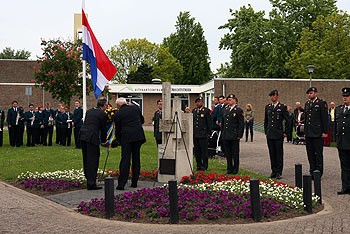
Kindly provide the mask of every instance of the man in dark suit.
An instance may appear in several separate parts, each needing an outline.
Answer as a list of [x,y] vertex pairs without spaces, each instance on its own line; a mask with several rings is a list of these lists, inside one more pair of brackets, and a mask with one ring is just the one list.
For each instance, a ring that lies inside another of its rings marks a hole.
[[160,121],[162,118],[162,100],[158,100],[157,103],[158,109],[159,110],[155,111],[153,118],[154,136],[156,141],[157,147],[160,144],[162,144],[162,134],[159,130],[159,127]]
[[0,109],[0,148],[3,144],[3,129],[5,116],[5,112],[4,111]]
[[227,174],[237,174],[239,169],[239,154],[240,148],[239,150],[240,139],[242,138],[244,131],[244,117],[243,110],[237,105],[235,95],[231,93],[227,98],[227,104],[223,111],[223,121],[221,126],[222,130],[222,137],[225,150],[225,153],[227,161]]
[[125,98],[118,98],[116,102],[118,109],[115,115],[116,139],[121,144],[122,150],[121,148],[120,174],[118,178],[118,183],[117,190],[124,190],[125,185],[128,179],[130,167],[130,160],[132,160],[132,172],[131,187],[137,187],[137,183],[139,178],[140,172],[140,150],[141,146],[146,140],[143,129],[142,125],[144,122],[144,118],[138,106],[132,105],[128,105]]
[[75,107],[72,118],[73,122],[74,131],[75,147],[76,148],[81,148],[79,136],[79,132],[81,127],[83,124],[83,111],[81,107],[80,106],[80,102],[81,101],[77,100],[75,102]]
[[271,167],[272,172],[270,176],[272,178],[281,179],[282,175],[283,167],[283,153],[284,155],[283,146],[283,141],[286,136],[290,126],[290,119],[288,111],[286,106],[278,101],[279,95],[278,90],[274,89],[269,94],[271,101],[271,103],[265,106],[264,129],[265,135],[266,135],[269,152]]
[[305,104],[305,128],[304,128],[306,140],[306,147],[307,155],[310,167],[310,174],[313,175],[313,172],[316,170],[320,171],[322,177],[323,171],[323,138],[326,138],[329,127],[328,122],[328,112],[327,103],[321,99],[317,97],[317,87],[310,87],[307,91],[308,96],[309,100]]
[[61,124],[59,120],[59,116],[62,111],[63,113],[62,108],[63,110],[63,105],[62,103],[58,103],[58,106],[56,110],[55,111],[55,115],[54,120],[55,118],[56,134],[56,141],[55,139],[56,144],[61,144],[61,138],[62,140],[61,133]]
[[61,130],[61,139],[60,144],[63,146],[70,146],[71,142],[72,128],[72,113],[70,113],[68,105],[64,107],[64,112],[61,112],[58,116],[58,121],[60,122]]
[[54,110],[50,108],[50,103],[47,102],[44,111],[43,109],[43,114],[44,132],[44,140],[43,144],[44,146],[49,145],[47,146],[52,146],[53,130],[54,126],[54,122],[55,112]]
[[21,109],[18,107],[18,103],[17,101],[13,101],[12,103],[12,107],[8,110],[7,115],[7,119],[9,134],[10,145],[14,147],[14,146],[19,147],[21,144],[21,138],[20,134],[21,134],[20,128],[20,124],[21,118],[23,118],[23,110],[21,113]]
[[339,158],[341,167],[341,176],[342,186],[341,190],[337,192],[339,195],[346,194],[350,194],[350,88],[346,87],[342,89],[343,105],[338,106],[335,110],[335,133]]
[[27,145],[28,147],[35,146],[38,135],[36,134],[40,133],[38,131],[42,122],[42,120],[40,117],[39,113],[34,111],[34,106],[33,104],[29,104],[29,110],[24,113],[24,118],[26,122],[27,140]]
[[201,170],[204,171],[208,169],[208,137],[211,131],[212,127],[212,120],[211,115],[209,109],[203,106],[203,97],[199,97],[195,99],[196,108],[192,109],[193,119],[193,132],[194,152],[196,160],[197,170]]
[[80,137],[83,157],[83,162],[84,174],[87,180],[87,190],[95,190],[103,188],[96,185],[97,173],[99,164],[100,152],[99,146],[101,143],[106,144],[107,124],[107,116],[105,110],[107,107],[107,100],[104,98],[100,98],[97,103],[97,107],[90,109],[86,112],[86,115],[84,123],[80,130],[79,137]]
[[221,110],[221,106],[219,102],[219,97],[217,96],[215,97],[214,98],[214,107],[211,114],[212,118],[212,129],[215,130],[219,131],[220,129],[219,123],[218,121],[218,117],[219,113]]

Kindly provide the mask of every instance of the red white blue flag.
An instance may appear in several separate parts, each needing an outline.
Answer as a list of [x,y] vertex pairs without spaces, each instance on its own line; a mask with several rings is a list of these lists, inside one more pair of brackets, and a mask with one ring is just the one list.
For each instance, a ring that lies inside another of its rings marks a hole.
[[104,89],[106,84],[112,79],[117,70],[111,62],[103,50],[96,38],[89,24],[86,16],[84,10],[82,10],[82,17],[83,47],[83,60],[87,61],[90,65],[90,70],[91,76],[94,92],[96,99],[97,99]]

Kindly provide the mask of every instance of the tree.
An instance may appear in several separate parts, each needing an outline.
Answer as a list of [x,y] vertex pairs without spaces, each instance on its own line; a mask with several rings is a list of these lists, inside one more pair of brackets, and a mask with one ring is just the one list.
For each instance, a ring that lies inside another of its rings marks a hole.
[[232,50],[231,56],[231,63],[226,65],[226,77],[265,77],[266,61],[266,39],[267,25],[268,21],[264,18],[265,12],[263,11],[256,12],[249,4],[248,7],[242,6],[240,10],[234,12],[231,8],[230,10],[232,17],[227,24],[219,27],[219,29],[228,29],[229,33],[225,34],[221,40],[219,46],[220,49],[228,49]]
[[224,25],[218,29],[228,29],[229,33],[225,34],[221,40],[219,48],[232,50],[230,63],[227,63],[227,66],[220,68],[220,73],[226,73],[225,76],[232,77],[275,77],[280,78],[289,76],[289,72],[285,67],[285,63],[289,60],[291,53],[295,50],[298,39],[303,28],[310,26],[313,21],[320,15],[328,15],[336,10],[335,0],[269,0],[273,7],[269,15],[269,19],[265,18],[265,13],[262,11],[256,13],[250,5],[242,7],[239,11],[231,12],[232,18]]
[[114,46],[106,52],[118,70],[115,77],[113,80],[119,83],[124,83],[128,82],[128,76],[131,74],[136,72],[139,67],[143,64],[153,67],[153,71],[151,77],[160,79],[163,81],[168,81],[172,82],[178,74],[182,74],[182,67],[178,61],[174,58],[167,49],[162,46],[152,43],[145,39],[125,39],[120,42],[118,46]]
[[163,45],[168,48],[171,54],[181,63],[184,72],[182,76],[179,75],[177,79],[176,77],[175,83],[180,84],[200,84],[211,79],[212,75],[210,68],[210,60],[207,42],[205,38],[203,29],[200,23],[195,23],[195,18],[192,19],[189,12],[180,12],[175,26],[177,31],[163,40]]
[[337,13],[335,12],[328,16],[319,16],[310,28],[306,28],[302,33],[297,48],[293,53],[291,58],[286,64],[286,68],[289,69],[293,78],[308,78],[306,66],[311,63],[316,66],[313,76],[315,78],[342,79],[350,79],[350,65],[349,61],[350,47],[350,16],[345,13]]
[[25,49],[15,51],[15,50],[9,47],[6,47],[0,54],[0,59],[27,59],[31,56],[31,52],[24,50]]
[[136,71],[131,72],[128,76],[127,81],[128,79],[128,83],[143,83],[148,84],[146,83],[151,83],[153,70],[152,66],[142,63],[138,68]]
[[[34,67],[34,74],[36,85],[41,87],[52,94],[52,97],[68,105],[70,102],[72,97],[75,96],[82,97],[83,93],[82,86],[82,77],[78,74],[82,72],[81,53],[81,41],[74,42],[70,41],[62,41],[58,39],[56,40],[42,40],[41,44],[43,48],[43,53],[42,57],[39,57],[37,61],[40,66],[38,67]],[[87,94],[91,92],[92,88],[91,80],[87,80]]]

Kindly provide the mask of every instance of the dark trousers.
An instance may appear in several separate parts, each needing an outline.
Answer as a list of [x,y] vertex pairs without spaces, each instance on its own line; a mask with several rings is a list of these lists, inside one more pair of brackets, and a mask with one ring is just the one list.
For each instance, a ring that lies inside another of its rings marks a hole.
[[314,173],[313,172],[313,171],[318,170],[321,172],[321,177],[323,173],[323,138],[319,137],[320,138],[314,138],[306,137],[306,147],[307,155],[309,163],[310,169],[310,174]]
[[161,139],[157,138],[159,139],[155,138],[157,146],[160,144],[162,144],[162,139],[160,138]]
[[3,129],[1,129],[0,134],[0,147],[3,146]]
[[246,138],[245,140],[247,143],[248,139],[248,135],[250,131],[251,141],[253,141],[253,124],[254,124],[251,120],[249,123],[245,122],[245,134]]
[[72,129],[70,128],[61,128],[61,139],[60,144],[64,146],[70,146],[71,142]]
[[53,130],[53,126],[45,126],[44,131],[44,138],[43,145],[45,145],[52,146]]
[[96,185],[97,173],[99,164],[100,152],[99,145],[90,144],[90,143],[83,141],[81,143],[82,148],[83,160],[83,164],[84,174],[87,181],[87,186],[90,187]]
[[58,126],[56,126],[56,142],[55,140],[56,144],[61,144],[62,136],[61,137],[62,128]]
[[284,154],[283,147],[283,138],[279,139],[267,139],[267,143],[269,152],[271,167],[272,172],[274,173],[278,173],[281,175],[282,175],[283,167],[283,158]]
[[331,134],[331,142],[335,142],[336,141],[335,132],[335,121],[331,121],[331,128],[330,126]]
[[341,168],[341,175],[342,185],[342,189],[347,190],[349,190],[350,188],[350,150],[344,150],[338,149],[339,156]]
[[11,127],[9,129],[9,135],[10,145],[13,146],[20,146],[21,144],[20,139],[21,141],[20,135],[21,131],[20,130],[20,126],[18,125],[11,125]]
[[194,138],[194,152],[196,160],[197,170],[207,170],[208,168],[208,138]]
[[30,146],[35,146],[35,128],[29,127],[27,126],[26,130],[27,134],[27,144],[25,145]]
[[75,147],[77,148],[81,148],[80,140],[79,135],[80,127],[74,127],[74,133]]
[[234,174],[238,173],[239,167],[239,153],[240,149],[239,148],[239,144],[240,140],[236,139],[237,140],[225,140],[224,139],[223,144],[225,148],[225,154],[227,161],[227,171],[229,172],[236,173]]
[[128,180],[131,161],[132,159],[132,184],[137,185],[137,183],[139,178],[141,165],[140,164],[140,150],[142,143],[141,141],[137,141],[135,142],[125,143],[121,145],[121,152],[121,159],[119,168],[120,170],[120,174],[118,178],[118,187],[120,187],[124,188],[124,187]]

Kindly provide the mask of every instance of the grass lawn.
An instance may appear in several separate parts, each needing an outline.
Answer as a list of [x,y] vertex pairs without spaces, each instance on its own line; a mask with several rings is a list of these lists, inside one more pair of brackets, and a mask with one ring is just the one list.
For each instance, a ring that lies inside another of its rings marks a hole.
[[[82,169],[82,155],[81,150],[75,148],[73,136],[72,137],[72,145],[68,147],[58,145],[48,146],[44,146],[38,145],[34,147],[29,147],[23,146],[19,147],[11,147],[9,144],[8,132],[4,130],[4,143],[2,147],[0,147],[0,180],[11,181],[16,179],[19,174],[28,171],[41,173],[51,171],[73,169]],[[158,168],[157,149],[155,141],[153,136],[153,132],[149,132],[145,131],[147,142],[141,147],[141,171],[152,171]],[[106,170],[110,169],[114,171],[119,170],[120,154],[120,147],[111,149],[107,163]],[[218,159],[210,159],[209,164],[209,169],[206,173],[226,174],[226,161]],[[266,177],[253,173],[247,171],[241,168],[238,175],[244,176],[245,175],[256,178],[266,179]],[[105,148],[100,147],[101,153],[99,168],[102,170],[106,159],[107,153]],[[24,133],[24,145],[26,144],[26,133]]]

